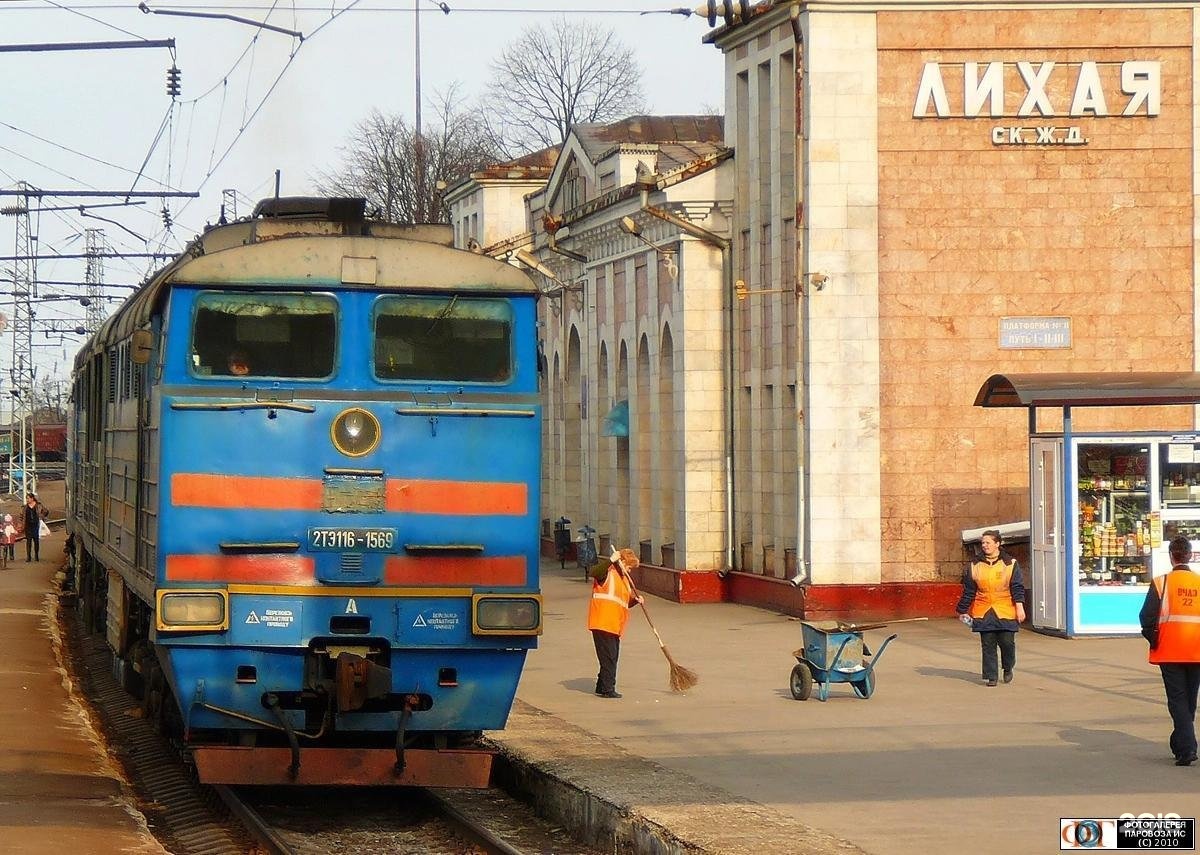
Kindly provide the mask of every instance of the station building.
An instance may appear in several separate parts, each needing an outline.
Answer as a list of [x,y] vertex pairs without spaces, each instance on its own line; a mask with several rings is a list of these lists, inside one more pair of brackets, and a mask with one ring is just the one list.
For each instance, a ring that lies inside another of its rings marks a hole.
[[[559,264],[544,224],[570,228],[553,243],[587,258],[568,272],[568,285],[596,298],[578,318],[579,380],[570,380],[571,332],[560,314],[558,365],[550,374],[546,516],[579,514],[617,539],[648,545],[651,560],[683,570],[734,569],[733,586],[751,600],[785,601],[790,577],[821,586],[859,586],[898,603],[910,596],[943,600],[964,566],[962,530],[1030,518],[1028,421],[1024,411],[974,408],[975,395],[989,375],[1005,373],[1191,371],[1196,367],[1197,14],[1192,3],[773,2],[761,2],[704,37],[720,51],[726,67],[722,148],[734,152],[713,171],[729,180],[692,200],[669,199],[663,169],[646,156],[638,174],[614,173],[615,184],[551,184],[528,199],[529,247],[548,264]],[[1193,408],[1098,408],[1078,412],[1076,431],[1193,431]],[[656,257],[676,239],[682,312],[689,311],[692,272],[705,319],[664,341]],[[675,234],[653,234],[646,261],[605,268],[621,252],[639,251],[632,235],[619,231],[620,215],[673,227]],[[627,195],[596,234],[603,253],[571,243],[577,220],[597,216],[597,199],[622,187]],[[627,393],[631,415],[625,451],[604,436],[604,418]],[[664,207],[728,242],[731,267],[722,269],[720,245],[645,211]],[[610,306],[618,281],[626,313],[603,334],[596,313]],[[684,424],[709,432],[700,443],[665,444],[645,436],[677,435]],[[705,396],[706,419],[687,411],[692,394]],[[564,149],[554,170],[565,179],[572,160]],[[558,487],[576,467],[584,463],[578,486]]]
[[[1196,9],[1134,3],[771,3],[708,35],[726,60],[727,142],[735,149],[738,270],[753,290],[788,280],[786,257],[797,246],[796,444],[800,469],[798,546],[814,584],[934,582],[961,574],[963,529],[1029,518],[1029,449],[1024,411],[975,409],[976,391],[994,373],[1192,371],[1195,365]],[[1191,408],[1081,410],[1075,430],[1191,429]],[[742,360],[737,382],[752,421],[737,448],[743,459],[754,458],[754,414],[765,411],[772,378],[788,375],[791,360],[767,369]],[[779,540],[761,513],[738,524],[738,542]],[[764,295],[748,325],[751,341],[768,338],[770,299]]]

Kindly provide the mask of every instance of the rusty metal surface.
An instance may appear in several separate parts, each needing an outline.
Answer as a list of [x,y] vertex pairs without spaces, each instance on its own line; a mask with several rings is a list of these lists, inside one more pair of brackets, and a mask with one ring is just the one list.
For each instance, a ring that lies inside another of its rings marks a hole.
[[481,788],[488,787],[495,751],[476,749],[410,749],[405,751],[406,767],[400,775],[395,774],[396,753],[387,749],[305,748],[301,750],[301,767],[295,780],[289,779],[290,750],[283,748],[202,747],[193,749],[193,756],[201,781],[208,784],[383,786],[407,786]]
[[322,507],[324,511],[342,513],[372,513],[384,511],[386,502],[384,479],[380,476],[342,476],[326,475],[323,481]]

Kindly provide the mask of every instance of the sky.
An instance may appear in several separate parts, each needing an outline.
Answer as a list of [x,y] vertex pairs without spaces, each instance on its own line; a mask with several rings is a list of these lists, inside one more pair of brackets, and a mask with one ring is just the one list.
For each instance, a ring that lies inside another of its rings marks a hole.
[[[83,229],[100,227],[111,250],[122,252],[175,252],[218,215],[224,189],[236,190],[238,215],[247,215],[257,200],[272,195],[278,169],[281,195],[311,194],[317,174],[334,170],[352,127],[375,109],[413,119],[415,98],[415,12],[419,3],[423,119],[431,121],[433,96],[457,83],[464,102],[481,98],[498,53],[524,29],[560,15],[610,28],[637,56],[649,113],[682,115],[722,109],[722,53],[701,41],[709,30],[704,17],[638,13],[696,4],[688,0],[447,0],[448,15],[432,0],[202,0],[192,3],[147,0],[148,14],[127,0],[0,0],[0,189],[13,190],[23,181],[44,190],[199,191],[200,198],[146,198],[143,205],[43,213],[30,219],[43,255],[84,252]],[[35,334],[39,380],[68,374],[80,337]],[[112,259],[103,262],[110,312],[126,294],[158,264],[148,259]],[[5,46],[86,42],[135,42],[175,39],[174,53],[166,47],[77,51],[12,51]],[[84,281],[83,260],[38,260],[38,280]],[[72,300],[55,300],[35,305],[37,319],[82,319],[85,310]],[[230,20],[156,14],[162,10],[232,15],[303,33],[304,39]],[[12,261],[0,261],[0,312],[11,317]],[[0,215],[0,256],[15,256],[15,217]],[[12,360],[12,332],[0,333],[0,386],[7,387]],[[113,204],[122,198],[43,198],[42,206]],[[174,103],[166,93],[166,74],[173,61],[182,73],[182,93]],[[82,287],[41,285],[39,297],[81,293]],[[0,209],[18,200],[0,196]]]

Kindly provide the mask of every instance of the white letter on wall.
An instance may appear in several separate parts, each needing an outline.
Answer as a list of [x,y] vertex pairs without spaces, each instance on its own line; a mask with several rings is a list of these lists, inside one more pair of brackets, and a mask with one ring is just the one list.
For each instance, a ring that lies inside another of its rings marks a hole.
[[931,100],[937,117],[944,118],[949,115],[949,110],[947,94],[941,75],[939,63],[930,63],[924,64],[913,113],[914,118],[926,118]]
[[1025,61],[1017,62],[1018,70],[1029,91],[1018,111],[1018,116],[1031,116],[1036,109],[1042,116],[1054,116],[1055,112],[1045,92],[1045,86],[1055,65],[1052,61],[1044,62],[1035,73],[1032,63]]
[[1003,62],[989,62],[981,79],[978,75],[978,63],[968,62],[964,65],[964,115],[969,118],[978,117],[985,100],[990,102],[989,113],[991,117],[999,117],[1003,115],[1004,96],[1003,85]]
[[1086,112],[1091,111],[1096,117],[1103,117],[1109,115],[1098,69],[1098,64],[1092,60],[1081,63],[1075,89],[1070,108],[1070,116],[1082,116]]
[[1159,116],[1161,102],[1160,61],[1127,61],[1122,63],[1121,78],[1122,91],[1131,97],[1122,114],[1126,116],[1134,115],[1145,103],[1147,116]]

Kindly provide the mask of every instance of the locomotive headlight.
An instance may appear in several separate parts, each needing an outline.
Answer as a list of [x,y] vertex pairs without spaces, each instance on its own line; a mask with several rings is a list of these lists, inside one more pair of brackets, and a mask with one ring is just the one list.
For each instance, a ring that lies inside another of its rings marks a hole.
[[168,631],[222,630],[228,628],[227,594],[223,591],[204,590],[200,591],[185,591],[164,589],[157,592],[156,629]]
[[541,597],[536,595],[507,595],[490,594],[473,596],[473,633],[479,635],[535,635],[541,633]]
[[331,440],[339,452],[352,457],[360,457],[373,451],[380,441],[381,434],[380,425],[376,417],[369,411],[359,408],[350,408],[339,414],[331,426]]

